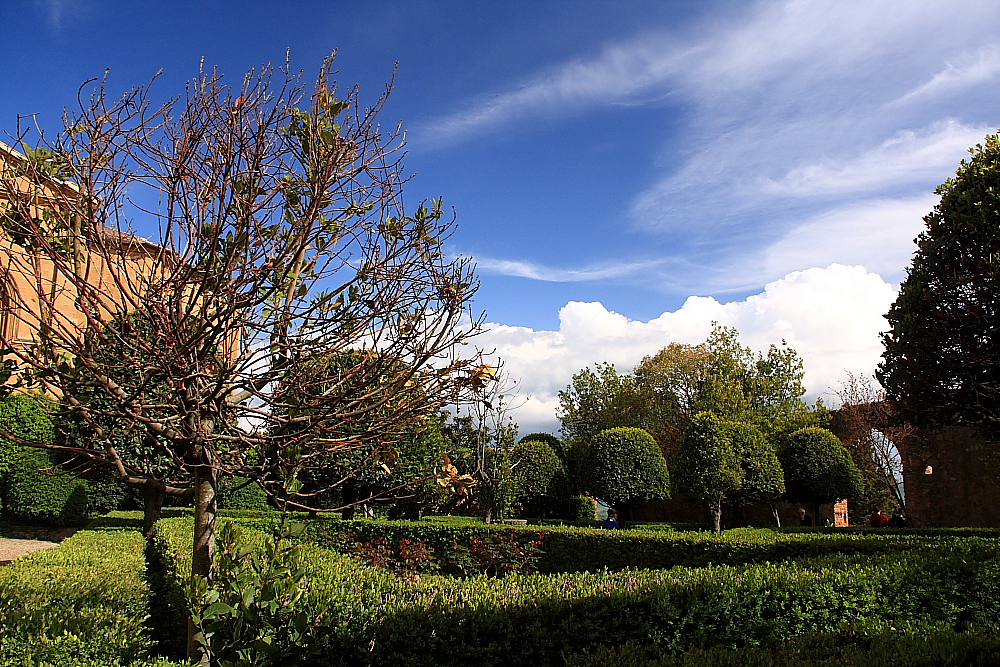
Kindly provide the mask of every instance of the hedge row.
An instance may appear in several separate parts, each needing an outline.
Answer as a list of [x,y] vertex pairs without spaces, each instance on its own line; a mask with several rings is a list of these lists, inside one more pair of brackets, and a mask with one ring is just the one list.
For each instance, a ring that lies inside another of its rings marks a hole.
[[620,647],[599,649],[568,657],[566,667],[831,667],[935,667],[990,666],[1000,664],[1000,640],[997,626],[983,628],[976,632],[958,632],[941,624],[919,623],[904,623],[893,625],[875,621],[855,627],[797,637],[773,647],[745,647],[738,650],[723,648],[697,649],[674,655],[660,655],[648,648],[630,644]]
[[[436,522],[376,521],[367,520],[345,521],[321,518],[308,522],[306,537],[319,546],[347,553],[357,544],[382,539],[394,545],[402,539],[419,540],[440,554],[448,551],[453,543],[467,547],[472,536],[506,534],[523,543],[534,541],[540,532],[543,536],[542,553],[537,563],[539,572],[548,573],[635,569],[667,569],[675,566],[698,567],[714,564],[749,564],[813,558],[837,554],[860,557],[909,552],[916,550],[946,551],[957,545],[995,550],[1000,546],[1000,533],[994,531],[987,537],[960,537],[948,533],[923,535],[904,532],[850,532],[779,532],[763,529],[733,529],[719,536],[706,532],[671,532],[644,530],[611,530],[550,526],[489,526],[482,524],[449,525]],[[259,524],[264,530],[269,519],[261,519]]]
[[[994,620],[1000,612],[1000,567],[995,550],[957,541],[946,552],[929,550],[870,558],[860,565],[834,555],[803,564],[775,563],[760,565],[546,575],[511,575],[498,579],[475,577],[464,580],[438,576],[395,577],[322,548],[308,547],[309,572],[303,604],[315,621],[310,640],[314,659],[301,665],[393,665],[419,667],[477,664],[483,666],[562,665],[566,656],[632,643],[659,652],[682,652],[695,648],[765,646],[780,640],[880,617],[892,622],[934,622],[958,629]],[[183,587],[190,548],[191,519],[163,519],[156,528],[163,560],[173,562],[176,589]]]
[[94,526],[65,540],[59,547],[37,552],[0,569],[0,664],[11,667],[43,665],[57,667],[73,665],[90,666],[153,664],[164,666],[172,664],[149,656],[154,644],[147,631],[149,592],[145,579],[144,538],[138,530]]

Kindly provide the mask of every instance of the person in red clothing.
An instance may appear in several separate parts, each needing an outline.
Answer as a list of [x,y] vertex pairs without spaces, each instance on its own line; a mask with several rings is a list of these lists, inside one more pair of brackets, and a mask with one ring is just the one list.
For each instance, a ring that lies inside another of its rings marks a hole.
[[876,508],[870,518],[870,525],[877,528],[886,527],[889,522],[889,517],[883,513],[880,508]]

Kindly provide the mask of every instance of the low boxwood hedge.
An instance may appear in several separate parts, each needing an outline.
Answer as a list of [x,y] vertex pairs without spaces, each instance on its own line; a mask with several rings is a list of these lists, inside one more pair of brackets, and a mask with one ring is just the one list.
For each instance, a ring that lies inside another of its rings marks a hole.
[[[476,523],[454,524],[431,521],[420,522],[367,520],[346,521],[321,518],[308,522],[307,538],[317,545],[346,553],[355,545],[380,539],[396,545],[401,539],[418,540],[439,553],[447,553],[453,543],[467,547],[472,536],[506,534],[525,544],[542,535],[542,553],[536,565],[540,572],[549,573],[636,569],[667,569],[675,566],[698,567],[714,564],[749,564],[813,558],[841,554],[863,557],[920,550],[946,550],[958,542],[991,550],[1000,547],[1000,531],[982,532],[971,538],[945,531],[918,533],[903,531],[862,531],[782,532],[765,529],[734,529],[717,536],[708,532],[682,532],[655,530],[608,530],[553,526],[507,526]],[[259,526],[264,527],[274,519],[261,515]]]
[[150,655],[153,643],[147,631],[149,592],[145,579],[144,538],[139,530],[101,526],[99,522],[67,539],[58,547],[34,553],[0,569],[0,664],[7,666],[88,666],[170,664]]
[[[898,550],[860,559],[831,554],[796,563],[782,562],[748,565],[543,575],[511,575],[498,579],[479,576],[463,580],[439,576],[394,576],[318,547],[308,547],[309,572],[302,604],[308,606],[310,617],[321,619],[314,635],[322,665],[393,665],[420,667],[476,664],[486,667],[505,665],[563,665],[567,656],[633,643],[655,652],[672,654],[697,649],[769,646],[786,639],[879,618],[895,623],[928,622],[959,630],[995,620],[1000,612],[1000,565],[995,548],[984,549],[981,540],[947,540],[947,547]],[[158,550],[173,572],[173,585],[180,598],[189,565],[191,519],[162,520],[157,526]],[[814,535],[816,543],[832,539]]]

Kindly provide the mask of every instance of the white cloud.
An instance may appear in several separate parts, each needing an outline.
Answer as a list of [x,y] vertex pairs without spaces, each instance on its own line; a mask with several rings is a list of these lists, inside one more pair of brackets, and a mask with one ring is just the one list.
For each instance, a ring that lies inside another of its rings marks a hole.
[[1000,73],[1000,45],[990,44],[979,49],[976,58],[970,62],[966,53],[959,57],[966,62],[956,66],[950,63],[942,70],[934,75],[931,80],[908,92],[895,102],[900,103],[912,102],[921,97],[935,97],[953,93],[971,86],[979,85],[991,81]]
[[779,179],[767,181],[763,190],[772,194],[799,196],[864,192],[917,182],[922,183],[955,169],[967,152],[968,147],[981,141],[992,129],[987,125],[969,126],[949,118],[921,131],[905,130],[854,159],[841,159],[796,167]]
[[602,280],[625,277],[653,268],[663,263],[662,261],[602,264],[578,269],[561,269],[524,261],[496,259],[476,255],[475,259],[478,269],[486,272],[509,276],[521,277],[550,282],[578,282],[596,280]]
[[938,199],[933,194],[913,198],[866,201],[836,209],[818,216],[792,230],[764,251],[762,266],[748,267],[747,273],[766,276],[781,275],[800,266],[824,266],[837,262],[863,265],[872,271],[887,276],[899,275],[909,263],[915,248],[913,241],[924,228],[923,216],[930,212]]
[[536,331],[528,328],[495,325],[479,339],[480,345],[495,347],[512,377],[521,379],[521,395],[528,398],[515,417],[524,431],[558,429],[555,413],[558,402],[558,391],[565,388],[576,371],[602,361],[612,362],[621,370],[630,370],[643,356],[654,353],[671,342],[699,343],[707,337],[713,320],[738,329],[745,344],[761,351],[783,339],[800,353],[805,362],[806,386],[811,397],[822,395],[844,379],[844,371],[872,374],[881,353],[879,334],[885,327],[883,316],[896,296],[895,289],[878,275],[859,266],[832,265],[825,269],[815,268],[793,273],[766,286],[764,291],[740,301],[723,304],[710,297],[691,296],[681,308],[644,323],[607,310],[601,303],[570,302],[560,310],[560,331]]

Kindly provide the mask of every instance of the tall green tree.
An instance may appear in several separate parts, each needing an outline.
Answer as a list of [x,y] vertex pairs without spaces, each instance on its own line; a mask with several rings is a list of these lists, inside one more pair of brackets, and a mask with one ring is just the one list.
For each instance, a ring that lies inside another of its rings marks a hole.
[[728,424],[710,412],[701,412],[693,417],[675,458],[672,477],[674,487],[680,495],[706,504],[711,516],[713,529],[717,534],[721,532],[722,507],[727,494],[732,494],[741,489],[746,474],[740,464],[740,458],[733,443],[731,430]]
[[917,249],[897,297],[888,314],[889,330],[882,336],[885,349],[877,374],[899,419],[921,427],[941,425],[967,425],[979,431],[993,442],[1000,438],[1000,337],[997,324],[1000,313],[1000,135],[990,135],[970,150],[971,157],[961,162],[954,176],[935,189],[940,200],[924,219],[926,227],[916,238]]
[[559,392],[559,407],[556,413],[562,424],[561,430],[564,440],[580,439],[588,440],[602,431],[613,428],[643,428],[651,425],[651,416],[645,401],[645,397],[630,374],[620,374],[612,363],[598,363],[593,371],[588,367],[575,374],[566,390]]
[[765,502],[770,506],[776,525],[780,526],[780,520],[775,503],[786,491],[783,471],[775,449],[766,439],[761,431],[753,425],[742,423],[729,423],[724,426],[729,437],[743,473],[743,480],[738,490],[727,492],[724,503],[728,506],[750,505]]

